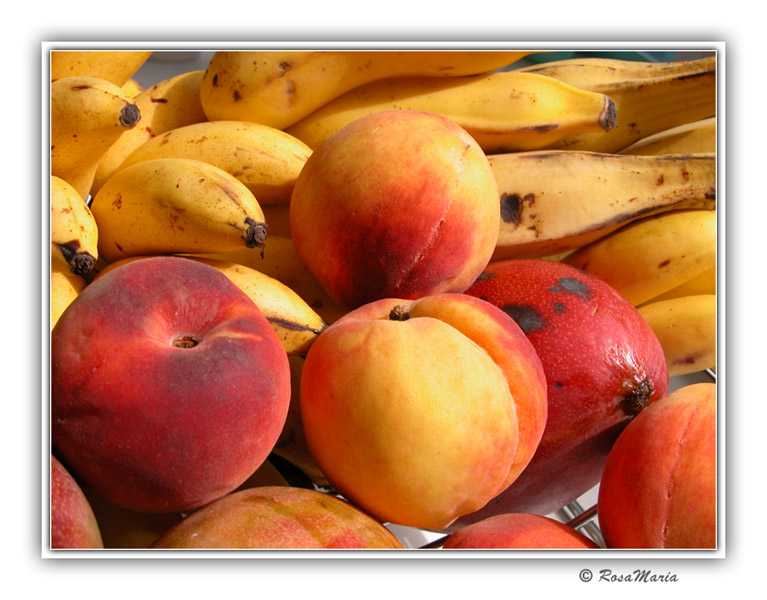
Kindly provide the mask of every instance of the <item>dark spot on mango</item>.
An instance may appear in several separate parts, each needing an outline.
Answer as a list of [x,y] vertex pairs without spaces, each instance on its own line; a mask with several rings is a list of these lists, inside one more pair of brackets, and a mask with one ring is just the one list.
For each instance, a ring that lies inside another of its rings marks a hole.
[[622,411],[628,416],[634,416],[640,413],[649,402],[653,392],[653,385],[649,379],[644,379],[623,395],[620,404]]
[[555,313],[563,313],[567,311],[566,305],[558,302],[553,305]]
[[538,311],[534,306],[526,304],[510,304],[499,307],[511,317],[523,331],[526,335],[536,330],[543,328],[546,324],[544,320]]
[[496,275],[496,274],[492,272],[482,272],[477,278],[475,281],[476,282],[493,279]]
[[585,300],[590,300],[592,296],[592,290],[588,284],[580,280],[573,278],[559,278],[557,281],[557,285],[549,288],[549,291],[556,293],[564,293],[574,295]]
[[563,388],[563,383],[561,382],[556,382],[555,384],[555,388],[559,389]]

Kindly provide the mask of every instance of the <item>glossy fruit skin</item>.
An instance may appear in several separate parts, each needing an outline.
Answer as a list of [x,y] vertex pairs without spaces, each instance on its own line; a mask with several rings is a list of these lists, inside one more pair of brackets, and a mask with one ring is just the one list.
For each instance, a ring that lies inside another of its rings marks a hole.
[[59,319],[51,335],[51,409],[53,449],[81,482],[121,507],[142,512],[179,512],[201,506],[239,486],[264,462],[277,439],[286,418],[290,395],[290,374],[287,356],[276,333],[252,300],[217,269],[182,257],[158,256],[122,265],[89,284]]
[[467,518],[470,522],[501,512],[520,512],[548,515],[579,497],[598,483],[607,454],[621,431],[646,406],[664,396],[668,388],[668,375],[663,351],[654,333],[635,308],[608,284],[569,265],[549,260],[511,259],[490,264],[466,293],[487,300],[511,315],[528,337],[542,361],[547,381],[548,419],[540,445],[530,464],[513,485],[481,510]]

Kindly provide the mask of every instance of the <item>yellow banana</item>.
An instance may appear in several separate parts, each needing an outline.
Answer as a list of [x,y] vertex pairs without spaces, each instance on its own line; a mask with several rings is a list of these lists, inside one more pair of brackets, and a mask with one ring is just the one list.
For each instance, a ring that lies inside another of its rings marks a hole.
[[287,418],[279,438],[272,451],[276,455],[286,460],[302,471],[315,484],[322,487],[330,487],[330,484],[317,464],[310,451],[305,437],[300,410],[300,383],[305,356],[296,355],[289,357],[289,361],[291,373],[291,398]]
[[144,88],[136,79],[130,78],[126,83],[121,86],[121,88],[125,94],[131,97],[134,97],[140,93]]
[[237,120],[257,122],[280,129],[285,129],[345,92],[369,82],[396,76],[428,76],[441,77],[470,75],[494,71],[504,67],[531,53],[521,51],[244,51],[215,52],[210,61],[201,86],[201,99],[204,110],[209,120]]
[[94,197],[91,208],[99,230],[99,252],[108,263],[129,256],[155,254],[223,252],[242,247],[250,249],[263,247],[266,230],[263,213],[255,197],[240,181],[217,167],[194,159],[164,158],[141,162],[119,171],[108,180]]
[[51,329],[53,329],[61,315],[64,311],[86,286],[86,281],[80,276],[67,271],[58,269],[54,266],[51,270],[50,289],[51,325]]
[[348,311],[342,307],[331,298],[303,263],[296,250],[291,238],[271,234],[266,237],[263,252],[254,252],[242,249],[216,253],[200,253],[201,257],[231,262],[247,266],[280,281],[294,291],[328,324],[333,323]]
[[576,133],[565,137],[551,147],[611,153],[616,152],[647,136],[680,125],[716,115],[717,98],[716,57],[709,57],[695,60],[664,63],[651,63],[594,58],[572,59],[519,69],[522,71],[546,75],[582,89],[607,95],[614,101],[618,116],[618,125],[607,132]]
[[51,267],[78,275],[84,275],[93,269],[98,257],[98,230],[96,222],[86,202],[73,186],[58,177],[52,176],[50,193],[51,215],[50,231],[51,235]]
[[68,77],[52,81],[51,89],[51,174],[69,182],[84,199],[88,197],[100,159],[124,132],[136,126],[142,116],[135,102],[116,85],[103,79],[88,77]]
[[156,136],[173,129],[194,123],[207,121],[200,102],[199,90],[204,71],[198,70],[182,73],[162,81],[144,90],[135,96],[134,100],[142,115],[140,123],[120,137],[114,145],[108,149],[99,162],[92,187],[92,194],[96,193],[107,179],[114,173],[128,155],[141,145]]
[[711,117],[680,125],[657,133],[642,139],[621,150],[619,154],[649,155],[711,153],[716,153],[716,117]]
[[444,78],[428,77],[399,77],[376,81],[354,89],[330,102],[286,130],[313,148],[330,135],[353,120],[371,113],[390,110],[414,110],[438,113],[460,124],[487,153],[521,151],[542,149],[571,133],[591,131],[609,131],[616,123],[614,103],[605,95],[576,88],[553,78],[531,73],[506,71],[473,76]]
[[493,261],[508,258],[537,258],[558,254],[584,246],[641,217],[680,208],[714,208],[716,203],[716,159],[712,154],[691,155],[641,156],[606,154],[578,151],[553,150],[549,151],[496,154],[488,157],[501,194],[501,226]]
[[655,302],[663,300],[667,300],[684,296],[689,296],[709,294],[716,294],[717,286],[716,276],[717,270],[715,265],[714,265],[691,279],[649,300],[648,302]]
[[[320,316],[291,289],[277,280],[254,269],[235,263],[189,255],[180,255],[185,258],[204,263],[217,269],[225,275],[255,303],[278,335],[288,355],[305,354],[314,340],[327,326]],[[122,265],[135,260],[141,260],[145,256],[135,256],[122,259],[109,264],[100,271],[97,278]]]
[[123,86],[143,65],[151,55],[152,51],[67,51],[53,50],[50,56],[51,80],[55,79],[84,76],[104,79],[118,86]]
[[672,299],[649,303],[637,309],[654,331],[660,342],[665,354],[669,376],[673,377],[703,370],[716,368],[716,296],[712,294],[685,296]]
[[230,173],[248,187],[261,204],[288,203],[296,180],[311,151],[306,144],[289,134],[265,125],[240,121],[213,121],[192,124],[170,130],[145,142],[128,155],[118,169],[149,159],[170,157],[189,158],[205,161]]
[[593,243],[579,249],[565,258],[563,262],[583,270],[607,282],[631,303],[638,306],[697,277],[716,266],[716,254],[717,216],[715,210],[678,210],[642,218]]

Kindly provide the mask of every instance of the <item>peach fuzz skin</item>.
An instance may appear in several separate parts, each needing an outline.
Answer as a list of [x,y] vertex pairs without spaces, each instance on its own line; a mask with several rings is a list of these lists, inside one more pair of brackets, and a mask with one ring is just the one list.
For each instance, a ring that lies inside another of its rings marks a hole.
[[488,160],[476,142],[458,124],[438,115],[415,111],[384,111],[357,119],[328,138],[313,152],[298,178],[290,201],[290,226],[297,253],[332,298],[349,310],[382,298],[416,298],[443,292],[463,292],[481,272],[494,251],[500,227],[499,193]]
[[467,526],[450,535],[443,545],[443,549],[587,549],[595,549],[600,548],[594,541],[570,526],[545,516],[521,513],[506,513],[487,518]]
[[[442,294],[417,300],[383,299],[353,310],[323,332],[310,349],[305,362],[301,384],[301,409],[307,443],[321,470],[341,494],[381,521],[436,530],[444,529],[460,515],[474,511],[511,484],[534,452],[546,422],[545,380],[541,363],[524,335],[506,314],[485,302],[460,294]],[[389,318],[395,306],[398,317]]]
[[393,534],[380,523],[342,499],[310,489],[279,486],[264,486],[239,491],[228,495],[194,512],[164,534],[153,544],[152,548],[177,549],[226,549],[403,549],[402,545]]
[[50,517],[51,533],[50,548],[55,549],[100,549],[104,547],[102,537],[92,508],[80,486],[56,457],[51,456],[51,513]]
[[697,383],[680,388],[650,406],[632,421],[617,440],[607,459],[598,495],[598,514],[602,532],[607,548],[667,548],[712,549],[716,547],[716,383]]
[[54,450],[84,484],[121,507],[142,512],[177,512],[196,508],[228,493],[244,482],[266,460],[285,422],[290,398],[290,374],[287,356],[275,332],[253,302],[217,269],[191,260],[165,256],[130,262],[94,280],[62,315],[51,336],[52,439]]

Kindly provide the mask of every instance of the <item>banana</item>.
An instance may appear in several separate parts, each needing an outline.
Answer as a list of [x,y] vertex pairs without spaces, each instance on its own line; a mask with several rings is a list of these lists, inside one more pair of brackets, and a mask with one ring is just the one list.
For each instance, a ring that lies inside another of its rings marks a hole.
[[152,51],[89,51],[51,51],[50,59],[51,79],[57,79],[84,76],[101,78],[121,87],[130,79],[151,56]]
[[638,306],[696,278],[716,266],[717,210],[678,210],[642,218],[589,245],[583,247],[566,257],[562,262],[583,270],[607,282],[631,303]]
[[487,157],[499,186],[502,217],[498,241],[492,260],[511,258],[537,258],[558,254],[584,246],[641,217],[680,208],[714,208],[716,203],[716,159],[712,154],[688,155],[641,156],[596,153],[580,151],[550,150],[546,151],[497,154]]
[[126,83],[121,86],[122,91],[127,95],[131,97],[134,97],[140,93],[144,88],[136,79],[130,78]]
[[551,147],[557,148],[611,153],[617,152],[645,137],[679,125],[715,115],[717,98],[716,57],[708,57],[694,60],[665,63],[649,63],[595,58],[569,59],[521,69],[521,71],[546,75],[582,89],[607,95],[614,101],[618,116],[618,125],[607,132],[576,133],[565,137]]
[[108,149],[98,164],[92,188],[92,194],[96,193],[107,179],[116,171],[126,157],[137,148],[155,136],[186,125],[207,121],[200,102],[199,90],[204,71],[197,70],[179,74],[158,83],[144,90],[135,96],[134,100],[142,115],[140,123],[120,137],[114,145]]
[[651,299],[647,302],[654,302],[672,299],[684,296],[690,296],[708,294],[716,294],[717,288],[717,271],[716,266],[712,266],[698,275],[679,285]]
[[712,153],[716,153],[716,117],[711,117],[680,125],[657,133],[642,139],[621,150],[618,154],[650,155]]
[[712,294],[685,296],[672,299],[649,303],[637,309],[654,331],[660,342],[665,354],[669,376],[674,377],[708,369],[716,369],[716,296]]
[[330,102],[285,130],[314,148],[329,135],[353,120],[370,113],[391,110],[414,110],[438,113],[458,123],[476,140],[486,153],[524,151],[542,149],[573,132],[608,131],[617,123],[614,103],[604,94],[582,90],[547,76],[515,71],[505,71],[482,75],[446,78],[427,77],[391,78],[373,82],[354,89]]
[[227,171],[247,186],[261,204],[288,203],[297,177],[312,151],[305,143],[278,129],[256,123],[237,121],[214,121],[196,123],[173,129],[146,141],[126,157],[118,169],[149,159],[170,157],[189,158],[205,161]]
[[[327,326],[320,316],[291,289],[277,280],[254,269],[235,263],[189,255],[180,255],[185,258],[203,263],[216,268],[245,293],[259,308],[279,337],[288,355],[305,354],[314,340]],[[145,257],[134,256],[122,259],[109,264],[100,271],[97,278],[122,265]]]
[[313,483],[321,487],[330,487],[330,484],[317,464],[310,451],[305,437],[300,410],[300,383],[305,356],[295,355],[289,357],[291,376],[291,398],[287,418],[282,431],[272,451],[276,455],[286,460],[302,471]]
[[98,230],[96,222],[86,202],[73,186],[58,177],[52,176],[50,180],[50,193],[51,215],[50,229],[51,239],[51,267],[78,275],[84,275],[92,270],[98,258]]
[[136,126],[142,116],[136,103],[115,84],[103,79],[91,77],[66,77],[51,82],[51,174],[69,182],[84,199],[88,197],[100,159],[124,132]]
[[255,197],[240,181],[217,167],[198,160],[177,158],[162,158],[137,163],[114,174],[102,187],[93,199],[91,209],[99,230],[99,252],[108,263],[129,256],[156,254],[224,252],[242,247],[250,249],[263,247],[266,230],[263,213]]
[[65,270],[61,270],[53,266],[51,270],[50,286],[51,330],[55,326],[58,320],[68,306],[82,291],[86,286],[86,282],[84,278],[78,275],[73,274]]
[[247,266],[276,279],[295,291],[326,323],[331,324],[348,312],[331,298],[301,260],[291,238],[269,234],[266,239],[262,253],[240,249],[217,253],[201,253],[200,257],[231,262]]
[[503,68],[532,53],[523,51],[280,51],[219,51],[212,56],[201,85],[201,102],[208,120],[240,120],[260,123],[280,129],[287,128],[335,98],[354,88],[370,82],[390,77],[421,76],[445,77],[480,74]]

